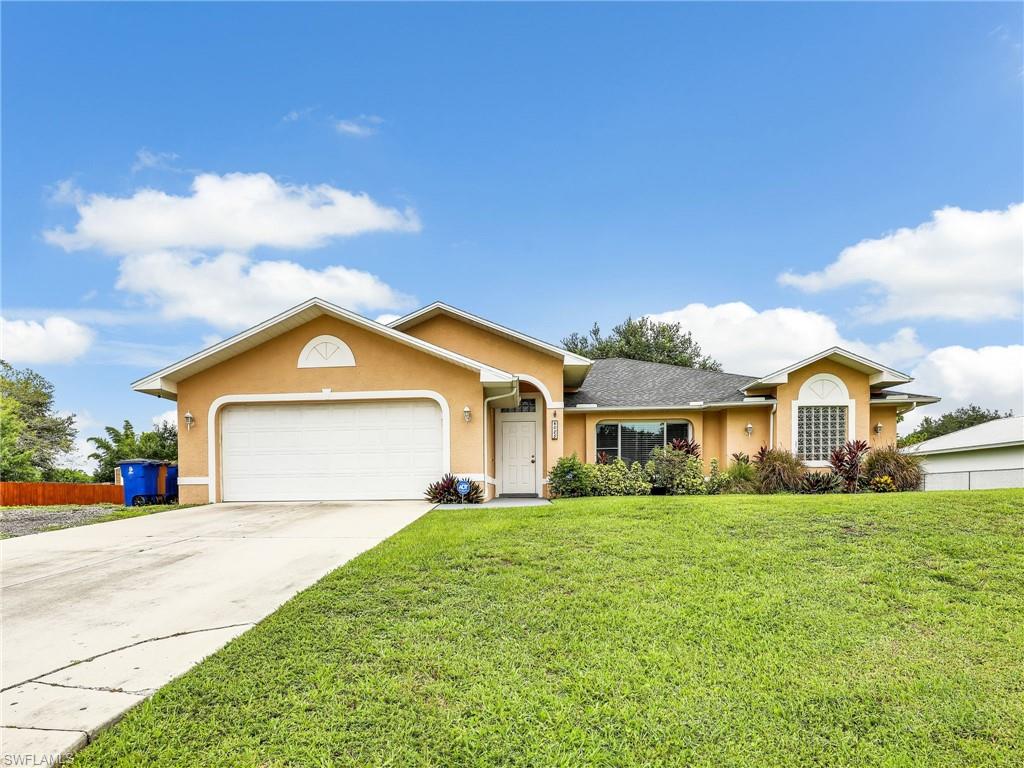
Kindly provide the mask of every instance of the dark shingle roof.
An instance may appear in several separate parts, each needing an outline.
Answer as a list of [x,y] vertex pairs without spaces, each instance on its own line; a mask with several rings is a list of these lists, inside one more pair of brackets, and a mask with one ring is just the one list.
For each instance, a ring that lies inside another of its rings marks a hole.
[[695,401],[707,403],[743,401],[744,396],[741,389],[758,377],[708,371],[673,365],[618,358],[596,360],[579,390],[565,395],[565,405],[570,408],[582,404],[593,404],[599,407],[684,407]]

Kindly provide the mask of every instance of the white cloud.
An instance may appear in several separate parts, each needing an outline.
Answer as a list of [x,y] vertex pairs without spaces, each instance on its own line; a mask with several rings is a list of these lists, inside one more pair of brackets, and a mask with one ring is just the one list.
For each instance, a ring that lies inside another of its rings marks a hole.
[[245,255],[228,252],[212,258],[197,254],[157,252],[123,258],[117,288],[143,295],[160,309],[162,316],[168,320],[199,319],[226,330],[244,327],[265,319],[315,295],[359,312],[412,306],[412,299],[397,292],[373,274],[340,266],[330,266],[320,270],[310,269],[291,261],[256,261]]
[[363,114],[353,118],[340,119],[335,121],[335,128],[339,133],[355,137],[362,138],[368,137],[374,135],[377,131],[379,127],[384,121],[381,117],[374,115],[367,115]]
[[72,231],[58,228],[44,232],[45,240],[69,251],[94,248],[118,254],[136,254],[165,249],[201,249],[246,251],[262,246],[286,249],[302,249],[322,246],[332,239],[377,231],[419,231],[420,224],[415,211],[383,207],[365,194],[352,193],[329,185],[303,186],[281,183],[266,173],[235,173],[226,175],[200,174],[193,179],[190,195],[178,196],[154,189],[140,189],[126,199],[65,189],[61,190],[62,199],[75,205],[80,219]]
[[402,315],[390,313],[385,313],[379,315],[375,318],[376,322],[386,325],[400,318]]
[[30,320],[8,320],[0,317],[0,357],[12,363],[38,364],[53,363],[69,363],[83,355],[92,345],[95,335],[90,328],[65,317],[51,316],[41,322]]
[[152,418],[152,423],[154,427],[159,427],[162,423],[167,422],[173,425],[177,425],[177,408],[172,408],[157,415]]
[[951,206],[934,212],[933,219],[914,228],[903,228],[878,239],[869,239],[844,249],[836,260],[821,271],[801,275],[787,272],[779,276],[780,283],[813,292],[864,284],[879,298],[857,309],[864,319],[875,322],[907,318],[940,318],[971,321],[1020,316],[1024,278],[1024,204],[1014,204],[1005,210],[987,211],[968,211]]
[[316,108],[314,107],[306,107],[304,108],[291,110],[283,116],[282,121],[285,122],[296,122],[310,116]]
[[925,351],[912,328],[902,328],[888,340],[875,344],[843,338],[833,320],[822,314],[797,308],[783,307],[759,311],[742,302],[733,302],[710,306],[696,302],[677,310],[649,315],[655,321],[680,323],[684,331],[691,331],[704,352],[719,360],[726,371],[752,375],[765,375],[832,346],[839,346],[883,363],[896,366],[920,357]]
[[146,148],[141,148],[136,153],[136,158],[131,168],[133,173],[148,169],[165,170],[180,170],[174,166],[174,161],[179,158],[178,154],[173,152],[155,152]]
[[916,380],[905,389],[942,397],[942,402],[907,414],[900,430],[902,434],[912,430],[924,415],[938,415],[970,403],[1001,411],[1012,410],[1016,416],[1024,415],[1024,346],[1020,345],[988,346],[974,349],[958,346],[942,347],[931,352],[910,372]]

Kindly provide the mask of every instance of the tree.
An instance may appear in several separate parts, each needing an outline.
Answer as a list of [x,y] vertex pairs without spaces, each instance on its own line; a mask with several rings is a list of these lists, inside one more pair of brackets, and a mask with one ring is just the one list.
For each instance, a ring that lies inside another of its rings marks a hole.
[[595,323],[588,334],[573,333],[562,339],[562,346],[569,351],[594,359],[602,359],[615,357],[671,364],[714,371],[722,371],[721,364],[709,356],[703,355],[700,345],[693,339],[691,332],[683,332],[679,323],[662,323],[643,317],[635,320],[630,317],[624,322],[614,327],[610,335],[602,337],[599,325]]
[[39,480],[41,472],[32,464],[32,451],[24,449],[20,446],[26,425],[19,415],[20,406],[14,399],[0,395],[0,479],[7,481],[34,481]]
[[0,396],[10,403],[3,409],[3,422],[0,426],[5,432],[10,429],[15,431],[16,436],[9,448],[20,456],[28,455],[30,465],[37,470],[37,477],[55,468],[58,457],[73,451],[76,434],[75,415],[61,416],[54,413],[54,385],[44,377],[30,369],[18,370],[5,361],[0,360]]
[[970,404],[946,413],[934,419],[926,415],[915,430],[897,441],[900,446],[910,445],[994,420],[1013,416],[1012,410],[1002,414],[997,410],[986,409],[974,404]]
[[151,432],[144,432],[137,435],[131,421],[125,420],[121,430],[110,426],[105,428],[106,437],[91,437],[87,439],[97,449],[88,457],[97,461],[97,468],[93,477],[99,482],[113,482],[116,467],[120,461],[136,458],[144,458],[168,461],[177,460],[177,426],[168,422],[163,422]]

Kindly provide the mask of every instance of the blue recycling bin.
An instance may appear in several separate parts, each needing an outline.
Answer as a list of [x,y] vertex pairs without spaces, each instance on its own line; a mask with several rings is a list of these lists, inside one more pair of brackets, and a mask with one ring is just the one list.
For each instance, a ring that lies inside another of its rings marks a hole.
[[178,468],[177,464],[170,464],[167,468],[165,484],[165,500],[169,503],[173,503],[177,501],[178,497]]
[[164,462],[148,459],[132,459],[119,462],[124,490],[125,498],[125,506],[139,506],[158,503],[163,497],[159,494],[158,485],[160,470]]

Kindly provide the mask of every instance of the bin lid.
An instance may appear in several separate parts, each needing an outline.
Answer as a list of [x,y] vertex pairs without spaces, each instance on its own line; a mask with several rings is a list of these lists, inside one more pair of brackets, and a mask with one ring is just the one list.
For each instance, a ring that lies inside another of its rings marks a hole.
[[133,459],[127,459],[116,462],[118,465],[131,464],[153,464],[160,465],[168,463],[166,461],[160,460],[137,458]]

